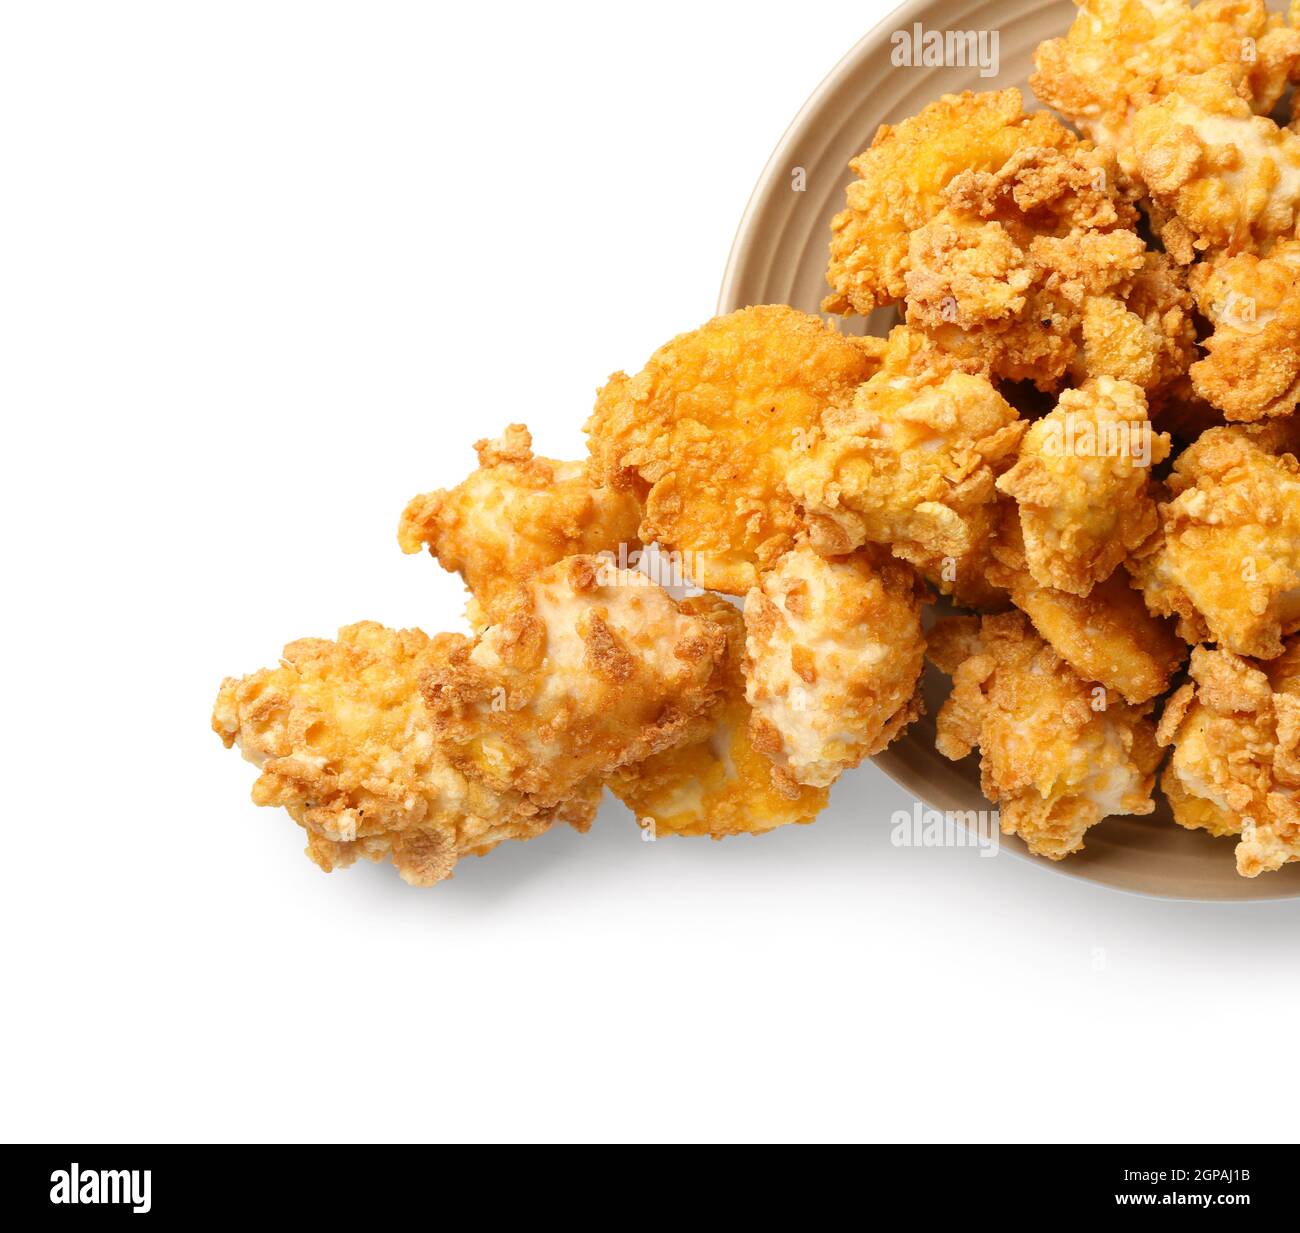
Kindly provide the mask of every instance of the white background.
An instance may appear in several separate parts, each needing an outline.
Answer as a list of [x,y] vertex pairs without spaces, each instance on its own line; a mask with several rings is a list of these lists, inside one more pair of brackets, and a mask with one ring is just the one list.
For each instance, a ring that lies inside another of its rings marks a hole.
[[711,315],[734,226],[768,154],[812,87],[888,6],[839,0],[445,4],[226,3],[7,4],[0,25],[5,535],[3,965],[1,1133],[8,1139],[1196,1139],[1263,1139],[1294,1133],[1293,1073],[1300,903],[1211,906],[1125,898],[1012,858],[891,848],[887,817],[909,801],[870,766],[842,783],[819,824],[756,841],[642,843],[627,814],[609,805],[589,837],[564,831],[463,864],[450,885],[411,891],[385,865],[324,876],[303,858],[298,828],[247,799],[254,772],[207,729],[220,677],[274,663],[283,642],[361,619],[459,629],[461,588],[427,558],[401,557],[393,532],[407,497],[462,478],[476,438],[525,419],[545,454],[579,456],[582,423],[603,378]]

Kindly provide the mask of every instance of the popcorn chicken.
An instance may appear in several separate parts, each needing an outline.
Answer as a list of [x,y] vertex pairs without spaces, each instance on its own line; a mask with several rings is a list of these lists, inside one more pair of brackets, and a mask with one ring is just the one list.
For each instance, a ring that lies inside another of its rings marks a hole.
[[1191,285],[1202,313],[1215,327],[1204,343],[1207,357],[1189,367],[1193,390],[1232,421],[1246,422],[1293,414],[1300,401],[1300,243],[1280,240],[1264,258],[1248,252],[1193,267]]
[[1102,377],[1077,390],[1065,391],[1053,412],[1033,424],[1025,435],[1016,464],[997,480],[998,489],[1017,500],[1029,571],[1038,584],[1085,597],[1153,534],[1157,525],[1156,504],[1150,493],[1150,469],[1169,455],[1170,437],[1152,432],[1143,392],[1133,384]]
[[921,592],[914,572],[882,551],[863,550],[849,557],[825,559],[805,543],[786,554],[749,594],[745,603],[747,699],[753,711],[750,723],[753,745],[771,759],[777,787],[788,791],[792,785],[830,787],[844,771],[886,748],[922,711],[919,686],[926,645],[921,626]]
[[617,551],[621,545],[636,546],[642,508],[630,492],[594,486],[583,463],[558,462],[532,455],[532,437],[524,425],[510,425],[499,440],[482,440],[475,445],[481,467],[455,488],[414,497],[401,516],[399,542],[404,553],[415,554],[425,547],[448,570],[460,573],[472,594],[469,620],[479,629],[489,623],[494,606],[530,576],[569,556]]
[[1121,167],[1129,177],[1137,173],[1132,134],[1135,113],[1164,98],[1185,78],[1221,66],[1231,87],[1256,114],[1268,114],[1280,99],[1300,57],[1300,36],[1259,0],[1207,0],[1194,6],[1183,0],[1075,0],[1081,10],[1067,35],[1041,44],[1035,54],[1036,71],[1029,85],[1041,101],[1061,112],[1095,143],[1116,150]]
[[1300,629],[1300,468],[1293,453],[1295,428],[1279,420],[1264,427],[1211,428],[1177,459],[1168,481],[1171,499],[1159,505],[1160,531],[1128,565],[1153,614],[1178,617],[1180,635],[1191,644],[1212,640],[1236,654],[1271,660],[1282,653],[1284,636]]
[[1197,254],[1266,253],[1275,241],[1295,238],[1300,209],[1300,136],[1253,112],[1249,103],[1235,92],[1231,68],[1223,66],[1198,76],[1179,79],[1163,99],[1139,111],[1133,119],[1132,137],[1137,173],[1157,208],[1155,222],[1168,251],[1185,265]]
[[682,611],[666,592],[639,573],[618,569],[593,557],[573,557],[538,573],[501,607],[502,618],[470,643],[451,648],[444,665],[432,667],[421,682],[438,746],[460,772],[499,793],[519,792],[539,808],[555,807],[584,782],[603,777],[696,735],[720,692],[726,634],[710,620]]
[[785,307],[758,307],[721,317],[661,348],[637,377],[616,374],[602,391],[587,426],[594,473],[609,487],[633,492],[646,503],[641,538],[683,555],[692,567],[688,571],[699,586],[743,596],[761,572],[792,546],[803,521],[781,478],[825,408],[850,399],[854,389],[878,368],[876,344],[846,338],[817,319]]
[[828,312],[869,314],[906,296],[907,255],[911,233],[928,223],[943,209],[943,190],[961,171],[995,172],[1021,149],[1069,150],[1077,146],[1077,138],[1046,112],[1025,115],[1020,91],[1009,89],[981,94],[946,95],[901,124],[881,126],[870,147],[851,162],[858,179],[847,188],[847,208],[834,218],[828,279],[832,292],[822,307]]
[[936,746],[945,757],[960,761],[979,747],[983,794],[1000,806],[1002,832],[1020,836],[1033,854],[1059,860],[1083,849],[1086,831],[1107,817],[1119,814],[1147,814],[1154,810],[1152,791],[1160,755],[1149,705],[1133,708],[1104,688],[1084,682],[1031,627],[1024,614],[1014,611],[984,618],[954,617],[939,622],[930,633],[930,658],[953,679],[953,690],[938,716]]
[[1080,677],[1119,693],[1129,704],[1142,705],[1167,691],[1173,677],[1187,660],[1188,647],[1174,632],[1171,621],[1159,619],[1149,613],[1141,595],[1131,587],[1126,571],[1118,571],[1083,597],[1038,584],[1028,570],[1018,514],[1014,505],[1009,502],[987,564],[990,582],[1007,590],[1016,607],[1028,616],[1036,631]]
[[586,831],[594,816],[601,791],[597,780],[574,784],[570,794],[543,811],[516,792],[496,793],[460,775],[439,752],[419,692],[420,677],[435,668],[461,640],[450,634],[431,639],[417,630],[394,632],[369,622],[341,629],[337,642],[305,638],[286,647],[280,667],[222,683],[211,724],[227,747],[235,744],[261,772],[252,792],[257,805],[282,806],[307,833],[307,855],[326,872],[351,865],[359,856],[374,861],[390,858],[403,879],[414,886],[430,886],[449,877],[460,856],[486,854],[503,841],[533,839],[559,819]]
[[988,380],[941,365],[919,366],[916,333],[903,327],[893,333],[882,370],[859,388],[850,405],[828,410],[808,452],[791,460],[785,479],[790,492],[803,507],[814,547],[825,555],[846,555],[866,543],[888,544],[902,558],[958,561],[975,551],[986,526],[981,520],[982,508],[996,500],[995,478],[1011,464],[1026,426]]
[[1198,647],[1192,654],[1191,681],[1171,699],[1160,722],[1158,740],[1174,749],[1161,783],[1180,825],[1220,836],[1242,836],[1237,849],[1238,871],[1250,879],[1300,859],[1300,638],[1292,638],[1280,656],[1266,663],[1245,659],[1226,651]]
[[1143,389],[1153,413],[1178,400],[1189,366],[1196,357],[1196,330],[1187,274],[1164,253],[1146,252],[1142,267],[1121,295],[1089,295],[1083,303],[1078,343],[1069,370],[1078,385],[1102,375],[1129,382]]
[[743,671],[745,628],[740,610],[718,596],[707,595],[682,601],[683,612],[707,619],[726,632],[727,646],[722,672],[722,692],[714,707],[703,716],[706,726],[702,735],[614,772],[609,781],[610,790],[634,812],[642,829],[653,835],[706,836],[716,839],[742,834],[762,834],[786,825],[811,823],[828,803],[828,790],[797,785],[788,779],[774,780],[772,763],[754,748],[750,733],[751,710],[746,700]]

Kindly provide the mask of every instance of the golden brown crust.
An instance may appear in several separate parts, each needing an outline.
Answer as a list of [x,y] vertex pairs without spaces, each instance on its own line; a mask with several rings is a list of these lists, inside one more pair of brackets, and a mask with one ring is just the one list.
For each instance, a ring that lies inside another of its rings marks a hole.
[[780,483],[785,469],[827,407],[850,398],[854,388],[878,368],[875,349],[847,339],[816,318],[782,306],[754,307],[719,318],[663,346],[635,378],[617,373],[601,392],[587,426],[594,472],[607,486],[634,492],[646,502],[641,538],[685,555],[694,581],[704,587],[743,596],[761,571],[791,547],[803,524],[796,504]]
[[439,746],[462,774],[499,792],[519,792],[539,808],[553,808],[571,796],[576,786],[653,755],[699,733],[701,718],[717,698],[726,637],[717,626],[684,610],[643,575],[621,570],[595,558],[571,558],[539,573],[498,606],[502,618],[470,644],[463,644],[423,675],[421,684]]
[[926,649],[921,623],[922,590],[912,569],[879,550],[863,550],[849,557],[824,559],[805,542],[783,557],[749,594],[745,603],[747,699],[754,712],[751,721],[753,744],[773,761],[779,781],[829,788],[845,770],[884,750],[920,712],[918,689]]
[[766,756],[779,747],[779,734],[771,733],[764,750],[764,724],[754,723],[745,696],[743,669],[745,629],[740,610],[717,596],[707,595],[682,601],[683,612],[706,619],[726,633],[727,647],[721,675],[722,690],[707,716],[705,730],[697,737],[614,773],[608,786],[635,814],[642,829],[654,828],[654,835],[707,836],[715,839],[740,834],[761,834],[786,825],[811,823],[828,803],[827,790],[802,786],[788,776],[777,774]]
[[560,807],[543,811],[517,793],[496,794],[462,777],[438,751],[419,693],[418,680],[459,650],[464,640],[447,634],[433,639],[416,630],[394,632],[371,622],[344,628],[336,642],[308,638],[286,646],[280,667],[222,683],[212,725],[228,747],[234,744],[261,770],[252,792],[255,804],[284,807],[308,835],[307,855],[326,872],[351,865],[358,858],[391,860],[405,881],[424,887],[449,877],[459,856],[484,854],[504,840],[535,838],[561,817],[583,830],[590,824],[600,794],[597,782],[577,786]]
[[479,441],[475,446],[481,467],[454,489],[416,496],[406,507],[399,526],[399,542],[404,552],[416,553],[425,547],[446,569],[460,573],[474,597],[471,618],[475,625],[486,624],[497,601],[532,575],[564,558],[580,554],[617,553],[624,544],[635,550],[642,508],[633,493],[596,486],[583,463],[565,463],[533,456],[531,436],[524,425],[509,425],[500,439]]
[[1157,734],[1162,745],[1174,748],[1161,782],[1179,824],[1220,836],[1240,836],[1236,862],[1242,876],[1254,877],[1300,859],[1300,640],[1291,638],[1281,655],[1267,663],[1245,659],[1226,651],[1199,647],[1192,653],[1191,682],[1168,703]]
[[1151,797],[1159,755],[1149,706],[1133,708],[1105,689],[1085,683],[1033,630],[1024,615],[1016,611],[983,618],[977,625],[969,618],[950,618],[937,624],[930,634],[930,657],[953,676],[953,688],[938,717],[936,746],[944,756],[959,761],[978,748],[981,753],[981,778],[984,794],[1000,806],[1002,831],[1020,836],[1034,854],[1059,860],[1083,848],[1085,831],[1111,814],[1145,814],[1155,809]]

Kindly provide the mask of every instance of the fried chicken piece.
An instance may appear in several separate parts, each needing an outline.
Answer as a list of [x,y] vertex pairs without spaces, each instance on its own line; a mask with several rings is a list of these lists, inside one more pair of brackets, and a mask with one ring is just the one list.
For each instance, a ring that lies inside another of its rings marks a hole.
[[252,794],[257,805],[283,806],[308,835],[307,855],[326,872],[351,865],[359,856],[376,861],[389,856],[402,878],[414,886],[429,886],[449,877],[460,856],[485,854],[503,841],[532,839],[561,819],[584,831],[594,817],[601,789],[597,781],[574,785],[571,796],[542,811],[517,793],[497,794],[459,774],[439,752],[419,691],[420,675],[435,668],[462,639],[449,635],[431,639],[417,630],[395,632],[370,622],[341,629],[337,642],[308,638],[286,646],[280,667],[222,683],[211,724],[227,747],[238,744],[245,758],[261,769]]
[[493,607],[520,583],[541,570],[569,556],[617,551],[621,545],[636,546],[641,507],[631,492],[592,485],[585,463],[560,462],[533,456],[531,436],[524,425],[510,425],[499,440],[482,440],[475,445],[481,467],[455,488],[414,497],[401,516],[399,542],[404,553],[417,554],[424,546],[448,570],[460,573],[472,594],[470,620],[477,629],[490,623]]
[[1191,271],[1191,285],[1202,313],[1214,324],[1214,332],[1203,342],[1207,356],[1189,369],[1194,391],[1233,421],[1252,421],[1291,414],[1300,402],[1300,242],[1280,241],[1265,258],[1247,252],[1212,263],[1200,263]]
[[1016,611],[982,618],[958,617],[941,620],[930,632],[930,657],[955,683],[938,717],[936,747],[945,757],[960,761],[979,747],[983,793],[1000,807],[1002,832],[1019,835],[1033,854],[1059,860],[1083,848],[1086,831],[1110,815],[1151,813],[1155,807],[1151,796],[1160,755],[1148,706],[1134,708],[1100,686],[1087,684],[1034,632],[1024,614]]
[[1079,339],[1069,371],[1079,385],[1102,375],[1128,381],[1145,390],[1152,412],[1177,399],[1185,374],[1196,355],[1196,334],[1192,296],[1188,289],[1186,272],[1165,254],[1147,252],[1142,266],[1123,295],[1089,295],[1083,303]]
[[996,481],[999,490],[1017,500],[1029,571],[1037,584],[1086,598],[1097,583],[1104,582],[1130,553],[1144,544],[1157,528],[1157,509],[1150,491],[1150,467],[1165,460],[1170,450],[1170,436],[1152,432],[1143,391],[1133,384],[1102,377],[1079,389],[1063,392],[1055,410],[1033,424],[1024,436],[1017,463]]
[[1079,676],[1121,694],[1129,704],[1141,705],[1164,693],[1187,658],[1189,647],[1176,635],[1171,622],[1150,615],[1140,594],[1130,586],[1127,572],[1119,571],[1095,587],[1086,598],[1038,584],[1028,570],[1016,506],[1008,502],[987,569],[990,582],[1008,591],[1014,604],[1029,617],[1036,631]]
[[988,528],[982,508],[996,500],[995,478],[1012,463],[1026,425],[987,380],[939,364],[927,368],[917,361],[919,354],[933,359],[916,332],[902,326],[893,332],[882,370],[859,388],[849,406],[832,408],[823,416],[820,430],[810,437],[810,450],[791,461],[786,476],[787,487],[804,509],[814,547],[825,556],[847,555],[865,543],[889,544],[902,559],[954,567],[977,551]]
[[828,803],[828,790],[773,782],[772,763],[755,749],[750,736],[750,707],[746,701],[743,669],[745,626],[740,610],[718,596],[707,595],[682,601],[682,611],[708,619],[726,632],[727,646],[722,673],[722,694],[706,716],[709,726],[701,736],[615,772],[609,781],[610,790],[636,814],[640,827],[654,835],[707,836],[717,839],[733,835],[764,833],[786,825],[811,823]]
[[1036,71],[1029,83],[1040,100],[1063,114],[1096,143],[1116,151],[1122,170],[1131,177],[1137,170],[1132,143],[1133,116],[1141,109],[1167,96],[1181,79],[1222,65],[1233,88],[1257,114],[1267,114],[1277,104],[1300,57],[1300,36],[1267,10],[1263,0],[1205,0],[1194,7],[1185,0],[1075,0],[1081,10],[1067,35],[1041,44],[1035,54]]
[[1133,119],[1132,138],[1137,171],[1157,209],[1152,217],[1169,253],[1186,265],[1196,253],[1235,255],[1244,252],[1266,253],[1275,240],[1295,238],[1300,208],[1300,136],[1251,111],[1250,104],[1236,93],[1229,65],[1178,81],[1162,100],[1140,110]]
[[847,208],[834,218],[828,279],[832,292],[823,305],[825,312],[866,314],[905,298],[910,235],[933,219],[943,208],[943,190],[961,171],[996,172],[1020,149],[1071,150],[1078,139],[1047,113],[1024,114],[1021,92],[1011,89],[981,94],[945,95],[902,124],[881,126],[870,147],[849,164],[858,178],[847,190]]
[[782,306],[749,308],[717,319],[661,348],[637,377],[615,374],[600,394],[588,427],[594,472],[607,486],[636,493],[646,504],[640,538],[685,555],[694,581],[705,588],[743,596],[761,572],[791,547],[802,524],[797,508],[780,482],[789,462],[826,407],[849,398],[854,388],[876,370],[878,346],[846,338],[816,318]]
[[1267,663],[1247,660],[1226,651],[1197,647],[1192,655],[1191,682],[1183,687],[1170,701],[1161,720],[1157,739],[1174,750],[1161,782],[1178,823],[1190,829],[1204,829],[1217,836],[1240,835],[1236,864],[1241,875],[1252,878],[1300,859],[1300,638],[1289,641],[1281,656]]
[[783,557],[749,594],[745,602],[747,699],[754,712],[750,722],[753,745],[772,760],[774,780],[784,791],[797,784],[829,788],[843,772],[887,747],[922,711],[919,684],[924,663],[925,641],[921,625],[922,590],[913,571],[881,549],[864,550],[848,557],[825,559],[804,542]]
[[1267,660],[1282,654],[1283,636],[1300,629],[1300,469],[1294,454],[1296,427],[1276,419],[1263,426],[1212,428],[1178,458],[1167,482],[1172,499],[1159,505],[1160,531],[1128,565],[1153,614],[1179,617],[1179,634],[1190,643],[1213,641],[1234,653]]
[[566,800],[577,785],[648,757],[699,733],[701,715],[712,706],[721,689],[720,668],[725,649],[725,633],[709,620],[683,612],[670,596],[640,573],[619,569],[593,556],[566,559],[536,575],[499,606],[500,619],[473,642],[450,648],[445,665],[432,667],[421,684],[439,746],[458,771],[498,792],[519,791],[541,809]]
[[1144,242],[1132,229],[1137,213],[1113,192],[1113,162],[1103,153],[1083,143],[1068,150],[1028,148],[1017,150],[1000,169],[990,172],[960,172],[939,195],[943,208],[910,235],[905,275],[907,323],[920,328],[971,371],[982,371],[999,380],[1033,381],[1043,390],[1056,389],[1067,370],[1079,363],[1085,311],[1097,299],[1113,300],[1120,309],[1143,277],[1143,299],[1150,299],[1149,256]]

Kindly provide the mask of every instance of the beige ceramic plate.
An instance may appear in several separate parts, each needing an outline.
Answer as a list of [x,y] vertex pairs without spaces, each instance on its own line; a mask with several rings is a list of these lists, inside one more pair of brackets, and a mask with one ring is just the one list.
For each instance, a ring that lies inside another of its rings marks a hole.
[[[833,71],[796,118],[765,170],[741,224],[721,291],[720,312],[755,304],[782,303],[815,313],[826,290],[824,277],[831,220],[852,177],[846,165],[870,141],[880,123],[901,121],[943,93],[1019,86],[1031,107],[1037,105],[1027,88],[1033,50],[1042,39],[1065,33],[1076,12],[1070,0],[1010,0],[938,3],[921,1],[903,5],[866,36]],[[1300,863],[1250,881],[1236,875],[1232,842],[1176,827],[1163,806],[1152,818],[1115,818],[1089,832],[1086,851],[1062,863],[1039,862],[1055,871],[1123,890],[1170,898],[1230,900],[1300,897]],[[934,717],[946,689],[945,679],[927,679],[928,716],[875,762],[890,776],[932,808],[951,811],[988,808],[979,789],[976,761],[953,765],[934,751]],[[983,78],[977,68],[904,68],[891,65],[891,35],[917,22],[927,30],[998,31],[1001,70],[995,77]],[[891,317],[878,315],[867,324],[872,333],[885,333]],[[805,192],[793,191],[795,169],[804,170]],[[1006,840],[1006,848],[1028,856],[1018,840]]]

